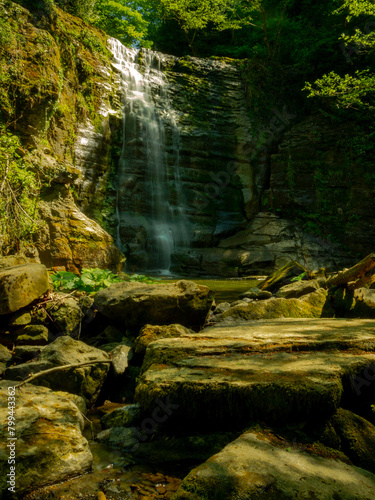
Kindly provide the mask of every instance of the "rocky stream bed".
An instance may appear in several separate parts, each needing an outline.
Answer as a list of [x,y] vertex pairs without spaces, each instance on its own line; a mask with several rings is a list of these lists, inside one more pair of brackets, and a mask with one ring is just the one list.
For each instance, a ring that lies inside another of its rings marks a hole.
[[[375,499],[375,390],[375,290],[372,283],[375,255],[371,255],[353,268],[327,277],[323,269],[310,274],[293,261],[253,287],[253,281],[235,302],[216,302],[210,288],[184,279],[173,283],[150,284],[124,281],[93,294],[52,292],[46,267],[19,256],[0,259],[0,353],[1,441],[15,446],[0,448],[1,498],[33,500],[62,499],[120,500],[125,499],[221,500],[280,499]],[[9,396],[15,403],[15,435],[10,434],[13,424],[9,425]],[[11,453],[15,453],[14,489],[10,475]]]

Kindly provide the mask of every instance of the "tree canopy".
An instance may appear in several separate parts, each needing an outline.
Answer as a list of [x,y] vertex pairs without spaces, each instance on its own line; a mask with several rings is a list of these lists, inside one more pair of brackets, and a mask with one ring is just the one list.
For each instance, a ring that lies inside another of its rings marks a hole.
[[[346,19],[349,26],[354,22],[362,21],[362,28],[354,27],[352,34],[342,34],[340,38],[342,51],[347,61],[355,71],[344,75],[340,75],[333,70],[321,78],[316,80],[314,84],[307,83],[304,89],[309,91],[309,97],[313,97],[334,98],[337,107],[348,108],[374,107],[373,101],[375,90],[375,74],[366,68],[367,64],[366,56],[375,48],[375,19],[370,16],[375,16],[375,4],[366,0],[345,0],[342,6],[334,12],[337,14],[345,10],[347,12]],[[357,69],[359,66],[365,66],[364,69]],[[358,59],[362,57],[362,61]]]
[[260,9],[261,4],[261,0],[253,0],[249,2],[248,0],[156,0],[156,6],[162,19],[170,20],[172,19],[176,21],[183,31],[190,47],[194,52],[194,41],[197,31],[211,27],[218,31],[231,30],[237,30],[249,24],[252,19],[252,13]]

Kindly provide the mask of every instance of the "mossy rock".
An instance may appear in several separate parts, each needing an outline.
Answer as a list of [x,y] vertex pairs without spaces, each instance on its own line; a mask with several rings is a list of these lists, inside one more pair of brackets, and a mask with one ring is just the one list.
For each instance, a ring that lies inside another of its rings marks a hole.
[[375,426],[360,416],[355,414],[351,411],[340,408],[335,414],[330,421],[341,440],[341,449],[351,460],[356,465],[375,473]]
[[255,431],[245,433],[203,464],[193,469],[183,481],[172,500],[226,500],[249,499],[271,500],[288,499],[299,500],[303,498],[327,500],[350,498],[361,500],[372,498],[375,485],[375,476],[371,473],[342,462],[307,453],[302,449],[291,449],[291,444],[268,432]]

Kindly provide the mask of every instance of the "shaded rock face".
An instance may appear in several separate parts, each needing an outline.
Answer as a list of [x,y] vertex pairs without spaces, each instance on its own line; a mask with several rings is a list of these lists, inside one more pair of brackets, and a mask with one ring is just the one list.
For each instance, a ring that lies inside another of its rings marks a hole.
[[183,280],[173,284],[146,285],[141,283],[125,282],[112,285],[108,288],[97,293],[95,297],[96,306],[101,313],[124,328],[134,332],[138,333],[141,327],[148,323],[154,325],[167,325],[175,323],[198,330],[203,326],[213,303],[214,295],[210,288]]
[[[16,390],[16,431],[17,441],[15,441],[16,465],[16,487],[17,499],[28,491],[33,489],[64,480],[73,475],[82,474],[90,469],[92,462],[92,455],[87,441],[82,435],[84,420],[77,406],[63,395],[59,395],[44,387],[26,386],[20,390]],[[1,400],[0,412],[1,418],[0,436],[3,443],[11,443],[6,425],[8,408],[8,387],[13,386],[12,382],[6,380],[1,382],[0,396]],[[0,451],[0,468],[1,472],[0,487],[2,492],[6,492],[8,486],[6,482],[10,471],[8,461],[10,448],[3,446]],[[3,498],[13,498],[9,495]]]
[[350,145],[354,135],[358,137],[362,134],[353,124],[338,123],[318,114],[306,118],[286,132],[278,147],[277,153],[271,156],[270,169],[270,207],[280,211],[287,218],[293,218],[298,214],[309,228],[324,237],[332,235],[354,254],[366,255],[373,251],[374,231],[373,227],[374,199],[374,188],[371,180],[372,170],[364,160],[359,159],[361,152],[352,152]]
[[353,291],[341,288],[338,288],[332,295],[332,302],[338,314],[343,317],[350,317],[375,318],[375,289],[359,288]]
[[271,273],[293,260],[303,267],[307,267],[311,270],[323,267],[336,270],[339,262],[347,265],[352,263],[343,250],[325,241],[320,237],[305,233],[293,220],[281,218],[270,212],[260,212],[237,233],[221,240],[215,248],[191,248],[187,251],[179,250],[173,254],[172,271],[192,272],[197,275],[215,275],[230,277]]
[[290,450],[290,445],[271,435],[259,431],[245,433],[203,464],[192,470],[184,480],[173,498],[177,500],[202,500],[208,498],[212,500],[228,500],[257,498],[274,500],[282,498],[299,500],[303,498],[329,500],[334,499],[357,499],[367,500],[372,498],[375,485],[375,476],[371,473],[336,460],[310,455],[302,451]]
[[340,446],[342,450],[352,461],[357,466],[362,467],[375,473],[375,426],[363,418],[350,411],[340,408],[331,419],[332,424],[340,441]]

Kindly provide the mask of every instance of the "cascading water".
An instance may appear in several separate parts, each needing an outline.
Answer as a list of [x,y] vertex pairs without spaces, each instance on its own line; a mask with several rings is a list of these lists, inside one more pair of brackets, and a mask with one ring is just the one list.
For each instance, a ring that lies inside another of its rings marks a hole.
[[[120,248],[124,248],[129,256],[130,266],[139,269],[157,270],[163,273],[169,273],[172,253],[177,248],[189,246],[189,231],[187,219],[184,213],[184,200],[179,165],[179,132],[166,90],[167,83],[160,68],[160,59],[158,54],[149,50],[128,49],[115,39],[110,39],[110,47],[114,57],[113,65],[120,73],[122,80],[124,113],[122,150],[118,168],[118,182],[117,205],[118,227],[117,242]],[[168,134],[168,147],[165,145]]]

